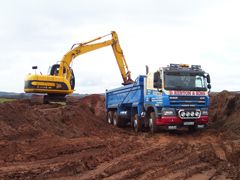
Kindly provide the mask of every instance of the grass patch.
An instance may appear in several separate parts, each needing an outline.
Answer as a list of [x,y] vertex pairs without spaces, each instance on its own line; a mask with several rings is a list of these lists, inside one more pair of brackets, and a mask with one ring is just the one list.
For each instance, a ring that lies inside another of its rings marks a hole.
[[0,98],[0,103],[8,102],[15,101],[17,99],[12,99],[4,98]]

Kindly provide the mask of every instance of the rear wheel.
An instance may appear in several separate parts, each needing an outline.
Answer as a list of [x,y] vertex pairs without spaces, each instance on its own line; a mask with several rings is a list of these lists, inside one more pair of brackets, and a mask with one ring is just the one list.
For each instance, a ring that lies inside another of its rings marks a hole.
[[113,125],[117,127],[121,127],[121,122],[122,124],[121,119],[118,115],[117,112],[114,112],[113,117]]
[[142,122],[138,115],[139,114],[135,114],[132,121],[134,130],[136,131],[134,132],[140,132],[142,129]]
[[149,123],[149,128],[151,133],[153,133],[157,132],[158,128],[156,124],[155,125],[156,117],[155,112],[151,112],[150,114]]
[[108,111],[107,118],[107,122],[110,124],[114,123],[113,122],[113,111]]

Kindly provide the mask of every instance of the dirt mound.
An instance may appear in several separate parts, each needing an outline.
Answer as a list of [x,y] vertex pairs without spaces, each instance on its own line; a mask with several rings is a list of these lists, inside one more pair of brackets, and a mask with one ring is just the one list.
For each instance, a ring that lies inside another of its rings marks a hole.
[[89,107],[92,112],[98,117],[103,118],[105,118],[105,97],[97,94],[94,94],[90,96],[92,98],[89,98],[89,96],[83,98],[78,102],[81,104],[83,104]]
[[[31,159],[31,160],[51,157],[55,153],[52,144],[58,144],[62,147],[61,143],[66,144],[65,139],[81,138],[85,138],[94,136],[99,137],[103,137],[114,132],[114,128],[109,128],[109,126],[105,121],[104,102],[104,97],[99,95],[93,95],[84,98],[74,103],[64,106],[55,104],[41,105],[32,105],[26,100],[0,104],[0,138],[1,142],[0,147],[0,162],[9,162],[27,160]],[[35,153],[29,152],[24,152],[29,150]]]
[[76,103],[70,104],[63,106],[55,104],[45,105],[32,105],[27,101],[12,102],[0,104],[0,139],[14,139],[21,138],[25,137],[34,138],[40,135],[47,134],[60,136],[67,137],[75,137],[92,135],[96,135],[106,128],[106,125],[103,121],[105,116],[104,112],[103,103],[103,97],[94,95],[93,96],[89,96],[81,100]]
[[122,154],[127,152],[135,146],[140,147],[137,142],[128,143],[128,133],[125,133],[120,129],[110,126],[105,120],[104,96],[99,95],[91,95],[84,98],[70,101],[66,106],[56,104],[38,105],[33,105],[28,101],[19,101],[0,104],[0,178],[10,179],[15,178],[31,179],[36,178],[56,177],[77,174],[93,169],[99,164],[110,160]]
[[209,113],[212,127],[222,131],[228,134],[228,135],[239,136],[240,138],[240,94],[238,93],[224,91],[220,93],[212,93],[211,96],[211,100],[210,111]]

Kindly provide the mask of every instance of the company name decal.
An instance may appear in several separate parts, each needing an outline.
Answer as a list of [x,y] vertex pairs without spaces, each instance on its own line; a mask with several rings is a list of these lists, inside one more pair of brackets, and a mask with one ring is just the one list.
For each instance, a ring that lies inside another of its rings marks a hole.
[[170,92],[169,90],[169,95],[187,95],[192,96],[201,95],[205,95],[205,92],[203,91],[181,91],[171,90]]

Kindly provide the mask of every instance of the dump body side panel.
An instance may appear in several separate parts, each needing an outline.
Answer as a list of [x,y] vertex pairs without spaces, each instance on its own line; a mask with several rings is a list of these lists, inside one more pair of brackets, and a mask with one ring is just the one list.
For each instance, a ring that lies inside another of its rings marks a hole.
[[[133,84],[128,85],[118,88],[106,91],[106,109],[108,110],[113,109],[117,109],[118,113],[122,113],[119,111],[126,111],[130,112],[131,108],[135,107],[139,109],[138,111],[142,108],[139,107],[143,106],[144,96],[144,80],[145,76],[139,76]],[[138,112],[139,114],[139,116],[141,112]]]

